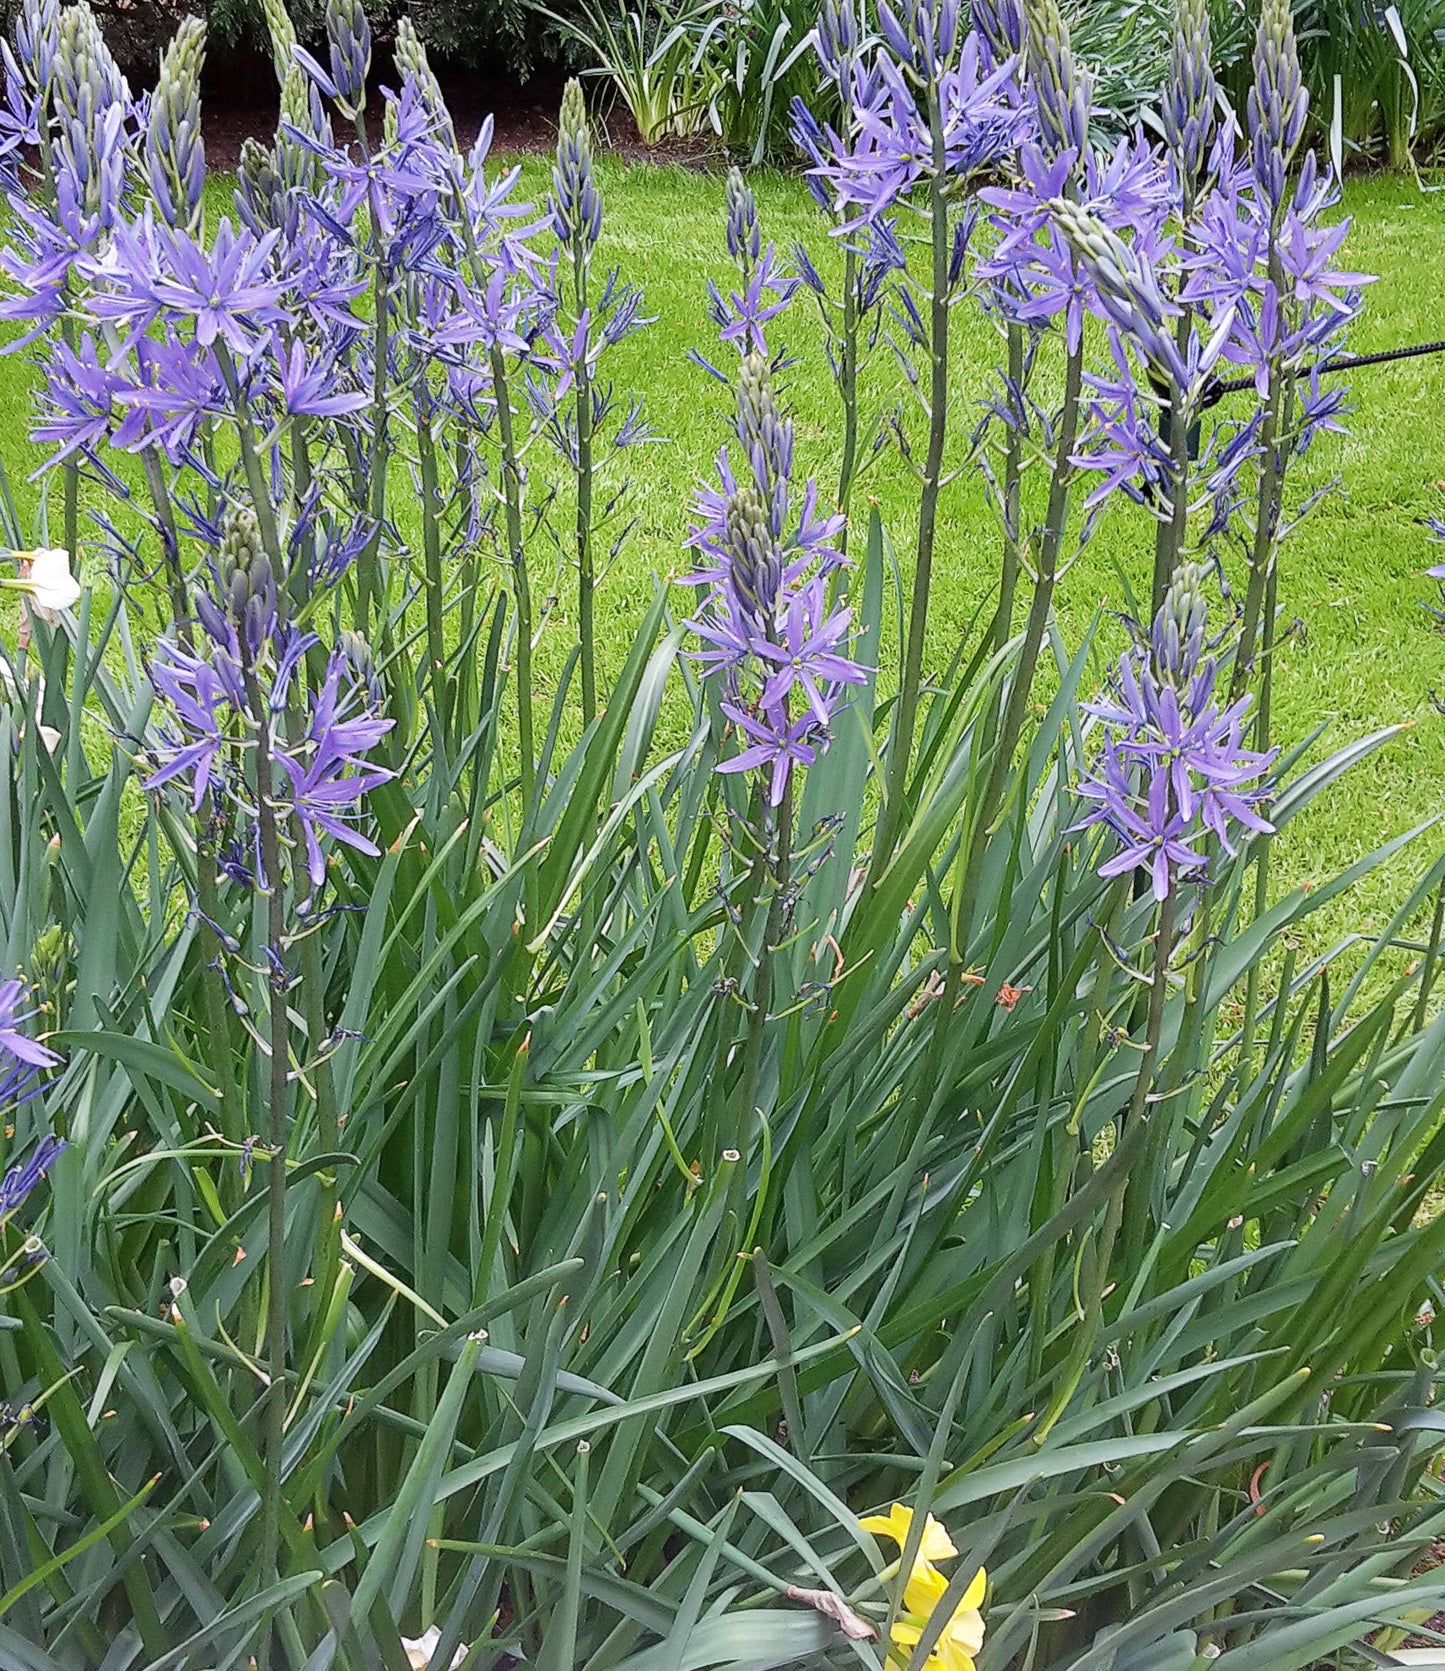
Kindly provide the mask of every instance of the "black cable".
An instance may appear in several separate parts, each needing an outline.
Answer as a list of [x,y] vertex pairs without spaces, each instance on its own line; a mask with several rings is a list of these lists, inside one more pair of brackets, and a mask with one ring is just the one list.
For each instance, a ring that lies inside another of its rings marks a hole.
[[[1320,372],[1329,374],[1445,352],[1445,339],[1412,346],[1366,354],[1344,355],[1323,363],[1317,368]],[[1202,409],[1207,409],[1229,394],[1243,392],[1255,386],[1255,378],[1247,376],[1228,380],[1214,380],[1205,390],[1201,403]]]

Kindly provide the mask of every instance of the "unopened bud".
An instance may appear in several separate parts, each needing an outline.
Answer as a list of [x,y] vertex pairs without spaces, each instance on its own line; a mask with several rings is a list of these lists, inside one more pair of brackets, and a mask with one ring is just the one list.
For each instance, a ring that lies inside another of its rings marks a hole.
[[40,91],[48,87],[53,74],[60,33],[60,11],[58,0],[24,0],[16,15],[15,28],[16,58],[32,91]]
[[155,202],[166,224],[195,231],[199,228],[205,176],[204,150],[200,125],[200,79],[205,56],[206,25],[198,18],[185,18],[169,43],[161,61],[159,79],[151,103],[145,146],[146,163]]
[[769,635],[774,623],[776,604],[782,576],[781,556],[764,507],[753,486],[749,484],[736,489],[727,502],[725,520],[732,589],[739,606],[763,635]]
[[283,86],[296,67],[295,50],[298,44],[297,34],[283,0],[261,0],[270,41],[273,61],[278,83]]
[[347,116],[357,117],[365,104],[365,86],[371,63],[371,29],[361,0],[327,0],[326,23],[332,81],[335,87],[337,105]]
[[1175,26],[1171,50],[1170,78],[1163,102],[1162,121],[1167,140],[1186,192],[1190,192],[1203,171],[1213,135],[1217,89],[1213,68],[1208,0],[1176,0]]
[[242,143],[237,175],[237,185],[234,198],[239,219],[258,237],[279,228],[282,223],[284,190],[274,154],[269,147],[249,135]]
[[1023,0],[1026,66],[1034,97],[1040,137],[1045,148],[1053,157],[1072,149],[1080,159],[1087,149],[1092,78],[1075,62],[1066,25],[1056,0]]
[[1020,0],[972,0],[972,13],[974,28],[986,43],[995,63],[1002,63],[1019,55],[1023,51],[1024,23]]
[[580,83],[574,77],[566,84],[561,105],[556,158],[552,172],[553,188],[550,205],[557,238],[582,255],[594,248],[601,233],[602,211],[594,174],[591,132]]
[[1303,82],[1290,0],[1263,0],[1254,50],[1254,84],[1248,96],[1247,109],[1252,165],[1260,189],[1270,204],[1277,207],[1283,198],[1286,170],[1302,137],[1308,110],[1308,94]]
[[747,270],[759,259],[761,251],[761,232],[754,195],[740,170],[734,167],[729,169],[726,180],[726,246],[729,255]]

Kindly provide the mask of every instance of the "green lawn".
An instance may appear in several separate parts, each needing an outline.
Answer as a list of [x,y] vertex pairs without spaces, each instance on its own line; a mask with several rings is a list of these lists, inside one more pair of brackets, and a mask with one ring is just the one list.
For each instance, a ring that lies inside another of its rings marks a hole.
[[[1319,881],[1399,832],[1445,811],[1445,720],[1431,707],[1430,690],[1445,694],[1445,635],[1421,605],[1437,593],[1421,571],[1445,554],[1430,543],[1422,518],[1445,513],[1445,354],[1359,372],[1349,436],[1325,438],[1305,466],[1314,485],[1341,479],[1289,542],[1282,569],[1281,602],[1299,628],[1281,654],[1276,703],[1279,735],[1293,740],[1326,723],[1328,746],[1398,721],[1412,727],[1341,784],[1280,843],[1280,885]],[[608,250],[644,288],[657,324],[627,347],[623,377],[645,392],[654,424],[672,440],[637,467],[637,530],[609,583],[609,607],[630,617],[639,612],[657,574],[677,569],[692,483],[709,463],[726,419],[724,390],[707,387],[686,360],[689,347],[711,351],[713,332],[705,312],[705,277],[722,273],[722,180],[673,169],[612,166],[605,171]],[[1348,266],[1380,275],[1352,345],[1362,351],[1445,337],[1445,200],[1394,177],[1351,181],[1344,206],[1356,222],[1345,252]],[[943,666],[996,579],[998,538],[979,476],[966,468],[944,496],[933,602],[930,665]],[[1147,590],[1153,536],[1142,515],[1127,512],[1104,525],[1060,589],[1066,637],[1122,598],[1121,571]],[[789,383],[806,458],[831,478],[837,432],[835,390],[803,297],[784,335],[801,359]],[[1440,849],[1434,830],[1328,917],[1331,932],[1381,925],[1402,889]],[[765,232],[781,245],[824,242],[812,202],[796,179],[766,175],[755,181]],[[994,363],[998,339],[976,307],[959,315],[963,348],[955,452],[961,464],[984,374]],[[901,555],[908,551],[915,490],[895,453],[887,453],[866,481]],[[879,402],[898,400],[903,385],[885,348],[874,362],[874,393]],[[524,169],[531,190],[545,190],[541,164]]]
[[[1445,809],[1445,722],[1430,704],[1431,688],[1445,692],[1445,637],[1421,604],[1436,594],[1421,572],[1433,558],[1422,517],[1445,510],[1445,356],[1360,372],[1349,437],[1326,439],[1307,464],[1313,484],[1341,479],[1288,545],[1282,572],[1281,603],[1297,629],[1282,651],[1277,689],[1278,733],[1290,740],[1327,721],[1332,745],[1387,723],[1408,722],[1410,729],[1341,785],[1281,843],[1279,881],[1308,884],[1337,870],[1390,836]],[[601,619],[623,625],[639,616],[659,577],[680,569],[692,490],[724,435],[727,396],[688,362],[689,348],[712,354],[715,334],[706,314],[705,279],[723,275],[723,178],[671,167],[629,166],[606,158],[600,170],[607,215],[604,254],[643,287],[655,324],[622,348],[612,364],[620,391],[642,392],[652,423],[667,442],[632,454],[634,528],[605,584]],[[1397,178],[1352,181],[1345,205],[1356,221],[1345,264],[1381,275],[1353,347],[1382,348],[1445,335],[1445,201]],[[943,497],[929,665],[943,666],[994,582],[998,540],[979,477],[965,462],[966,444],[997,338],[978,310],[967,304],[959,316],[959,374],[953,451],[960,473]],[[1127,511],[1109,519],[1060,587],[1065,636],[1074,637],[1101,607],[1117,606],[1124,594],[1121,572],[1145,587],[1153,539],[1142,517]],[[806,294],[779,333],[800,358],[788,379],[804,463],[832,479],[837,432],[837,400]],[[827,240],[806,192],[796,179],[763,174],[755,182],[766,233],[785,249],[801,238],[816,252]],[[1378,925],[1402,887],[1440,847],[1433,831],[1408,856],[1364,884],[1349,909],[1335,908],[1329,928]],[[888,451],[865,479],[860,499],[873,495],[901,555],[909,550],[915,489],[895,452]],[[35,460],[25,440],[29,394],[26,358],[0,359],[6,463],[17,482]],[[538,659],[540,679],[554,677],[575,638],[567,621],[570,586],[564,578]],[[870,398],[881,406],[898,400],[905,388],[886,347],[872,363]],[[547,159],[523,160],[524,192],[546,191]],[[614,657],[625,640],[620,629],[603,635]]]

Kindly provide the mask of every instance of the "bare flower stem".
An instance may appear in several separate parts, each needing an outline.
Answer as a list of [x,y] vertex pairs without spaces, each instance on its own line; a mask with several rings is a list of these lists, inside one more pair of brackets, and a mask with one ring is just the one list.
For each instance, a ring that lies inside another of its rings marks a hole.
[[416,417],[418,458],[421,494],[426,632],[429,665],[427,687],[436,708],[443,735],[450,735],[451,688],[442,675],[446,662],[443,581],[441,554],[440,503],[436,449],[429,418],[419,403]]
[[763,833],[765,860],[762,873],[768,889],[768,911],[762,944],[755,968],[738,1103],[739,1133],[748,1131],[754,1116],[765,1036],[772,1005],[772,980],[775,952],[782,939],[787,887],[790,879],[793,800],[793,785],[790,777],[781,802]]
[[282,850],[273,797],[273,766],[270,749],[267,706],[251,669],[246,670],[247,695],[257,733],[256,782],[260,851],[266,873],[268,949],[277,963],[269,971],[268,1050],[269,1054],[268,1119],[268,1300],[265,1324],[265,1356],[269,1383],[264,1412],[265,1488],[262,1495],[261,1566],[264,1580],[279,1580],[280,1517],[282,1512],[286,1394],[286,1303],[285,1242],[286,1238],[287,1090],[289,1059],[289,1021],[285,980],[281,964],[285,935],[285,898]]
[[[597,711],[597,689],[594,604],[595,582],[593,539],[593,515],[595,472],[593,437],[593,401],[591,379],[584,352],[574,367],[575,387],[574,405],[577,437],[575,548],[578,571],[578,619],[583,727],[591,725]],[[588,304],[588,265],[585,251],[579,246],[574,253],[574,288],[578,318],[586,312]]]
[[[995,651],[1001,650],[1010,637],[1021,562],[1022,413],[1019,422],[1008,424],[1004,466],[1002,507],[1003,545],[998,602],[993,625],[992,642]],[[1011,322],[1007,329],[1008,377],[1007,399],[1012,400],[1016,391],[1022,399],[1025,366],[1025,334],[1023,325]]]
[[[1125,1123],[1126,1131],[1142,1124],[1146,1127],[1143,1161],[1129,1172],[1123,1194],[1123,1216],[1128,1228],[1125,1233],[1130,1245],[1141,1248],[1145,1242],[1154,1169],[1162,1144],[1167,1117],[1161,1112],[1150,1115],[1149,1100],[1159,1062],[1163,1019],[1168,995],[1169,968],[1174,950],[1177,904],[1172,890],[1159,905],[1144,1045]],[[1107,1240],[1101,1235],[1099,1253],[1102,1267],[1106,1267],[1114,1236],[1110,1234]],[[1111,1204],[1110,1220],[1117,1234],[1118,1218]]]
[[842,299],[843,316],[839,340],[839,384],[843,414],[843,436],[836,507],[845,520],[839,542],[839,550],[846,554],[852,493],[857,464],[858,424],[859,312],[858,297],[860,262],[855,249],[845,245],[844,277]]
[[919,703],[948,412],[951,234],[947,185],[946,151],[939,91],[936,81],[928,92],[932,153],[930,208],[932,268],[929,340],[930,368],[929,436],[921,486],[914,575],[902,673],[890,741],[885,792],[874,835],[867,885],[876,886],[891,858],[894,842],[901,827]]
[[516,679],[521,792],[524,818],[533,811],[536,766],[532,694],[532,648],[533,614],[523,528],[521,492],[522,474],[516,446],[506,363],[501,347],[492,345],[490,361],[499,427],[508,558],[512,569],[517,618],[516,633]]

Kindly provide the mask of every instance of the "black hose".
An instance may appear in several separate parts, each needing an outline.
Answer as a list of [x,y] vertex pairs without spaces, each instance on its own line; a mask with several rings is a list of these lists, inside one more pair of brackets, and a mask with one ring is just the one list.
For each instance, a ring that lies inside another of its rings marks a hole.
[[[1412,346],[1365,354],[1343,355],[1320,364],[1318,371],[1331,374],[1445,352],[1445,339]],[[1202,409],[1207,409],[1229,394],[1243,392],[1254,386],[1255,378],[1248,376],[1225,380],[1213,380],[1205,389],[1201,403]]]

